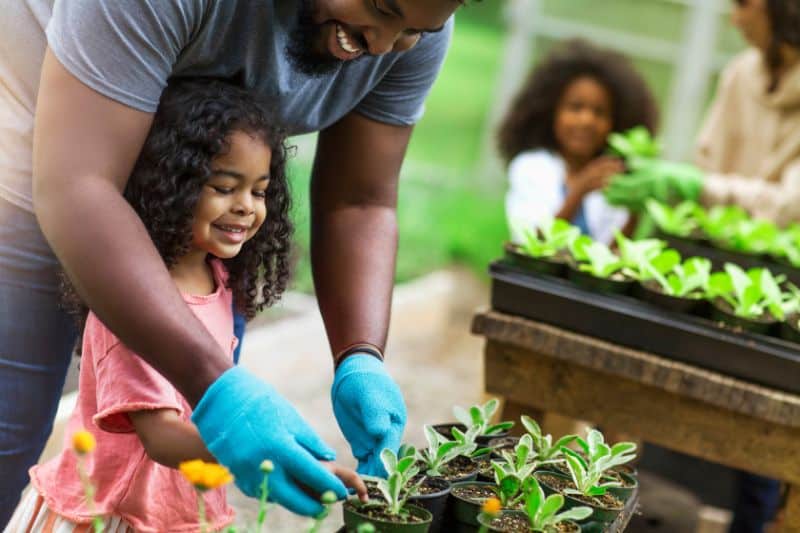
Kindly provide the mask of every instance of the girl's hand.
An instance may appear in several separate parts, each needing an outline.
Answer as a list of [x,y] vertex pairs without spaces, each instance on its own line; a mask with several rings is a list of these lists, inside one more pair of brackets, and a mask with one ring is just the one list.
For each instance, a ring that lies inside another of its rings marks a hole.
[[350,488],[355,490],[358,497],[361,502],[366,503],[368,500],[367,488],[364,482],[356,471],[333,462],[322,461],[322,465],[342,481],[346,487]]
[[604,188],[612,176],[624,172],[625,168],[623,161],[618,158],[610,156],[601,156],[591,161],[579,172],[575,178],[575,183],[584,194]]

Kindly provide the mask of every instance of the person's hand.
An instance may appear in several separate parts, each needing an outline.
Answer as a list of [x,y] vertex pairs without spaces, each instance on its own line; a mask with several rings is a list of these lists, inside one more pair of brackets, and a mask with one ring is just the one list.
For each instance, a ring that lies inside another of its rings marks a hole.
[[344,483],[352,492],[354,492],[361,502],[365,503],[369,500],[367,486],[357,472],[334,462],[329,462],[323,461],[321,464]]
[[679,200],[698,200],[702,188],[703,174],[697,167],[689,164],[654,159],[634,158],[629,162],[630,172],[614,176],[604,191],[605,196],[610,204],[626,207],[635,211],[640,211],[644,209],[646,200],[653,198],[662,202],[671,202]]
[[612,176],[624,172],[625,168],[624,163],[621,159],[610,156],[601,156],[591,161],[579,172],[575,175],[575,183],[581,192],[585,194],[604,188]]
[[337,421],[345,437],[351,445],[352,452],[358,463],[357,471],[362,474],[381,476],[387,475],[379,457],[383,449],[388,448],[396,452],[400,446],[406,422],[406,409],[402,394],[398,386],[385,370],[383,362],[371,355],[357,353],[346,358],[337,368],[331,391],[332,404]]
[[273,461],[274,469],[269,478],[269,499],[300,515],[315,516],[324,510],[319,501],[309,496],[301,487],[306,487],[316,495],[331,490],[341,499],[347,496],[346,486],[319,461],[334,461],[336,453],[320,439],[310,426],[276,390],[241,367],[234,367],[222,374],[208,389],[193,412],[192,419],[208,449],[234,476],[237,486],[249,497],[258,497],[263,476],[258,466],[266,459]]

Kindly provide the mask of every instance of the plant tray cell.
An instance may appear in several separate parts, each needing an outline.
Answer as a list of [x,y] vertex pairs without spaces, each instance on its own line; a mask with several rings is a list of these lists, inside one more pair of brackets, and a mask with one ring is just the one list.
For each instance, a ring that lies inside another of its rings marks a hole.
[[641,350],[709,369],[720,373],[800,395],[800,346],[788,341],[763,335],[725,329],[706,319],[662,309],[628,296],[596,293],[579,287],[567,280],[528,272],[498,260],[489,266],[492,280],[491,307],[498,311],[528,318],[635,349]]

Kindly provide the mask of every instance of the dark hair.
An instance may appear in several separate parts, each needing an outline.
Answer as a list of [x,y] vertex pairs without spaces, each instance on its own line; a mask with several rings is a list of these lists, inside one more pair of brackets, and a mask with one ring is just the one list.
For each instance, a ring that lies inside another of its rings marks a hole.
[[766,9],[771,29],[771,40],[766,51],[765,58],[768,67],[771,73],[771,77],[769,91],[774,90],[778,85],[777,71],[783,66],[782,47],[786,45],[800,50],[800,0],[767,0]]
[[614,51],[598,48],[578,38],[558,44],[531,73],[527,81],[513,100],[500,126],[498,134],[498,145],[500,153],[506,162],[510,162],[516,155],[528,149],[543,148],[556,150],[558,146],[554,131],[555,114],[559,101],[569,84],[579,77],[587,76],[596,80],[610,92],[612,101],[612,131],[623,131],[641,124],[653,133],[657,127],[658,113],[654,99],[646,83],[624,56]]
[[[286,288],[290,273],[290,241],[293,229],[289,216],[290,198],[286,173],[287,148],[284,134],[273,126],[273,121],[263,105],[248,92],[229,83],[212,79],[173,80],[163,92],[150,130],[124,192],[124,196],[142,220],[165,264],[169,267],[188,251],[192,240],[193,213],[203,187],[211,175],[213,158],[229,149],[229,136],[237,130],[260,138],[271,150],[270,177],[266,198],[267,213],[265,221],[254,236],[243,245],[239,255],[223,261],[229,273],[227,285],[232,290],[237,308],[250,320],[258,310],[275,302]],[[65,307],[76,315],[81,325],[88,311],[69,282],[61,284]]]

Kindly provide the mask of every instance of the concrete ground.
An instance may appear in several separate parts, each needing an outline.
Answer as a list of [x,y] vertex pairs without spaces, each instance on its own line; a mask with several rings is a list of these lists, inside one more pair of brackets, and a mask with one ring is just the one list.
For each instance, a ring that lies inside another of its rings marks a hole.
[[[387,366],[404,392],[408,410],[407,441],[420,446],[424,441],[422,425],[452,420],[452,405],[469,405],[483,400],[482,363],[483,340],[468,333],[474,309],[489,304],[489,288],[469,273],[453,270],[433,274],[397,288],[393,300],[393,314],[387,350]],[[269,311],[250,325],[244,341],[241,364],[272,384],[293,403],[325,440],[336,449],[340,463],[355,467],[355,462],[334,418],[329,396],[332,374],[331,362],[323,325],[313,298],[292,294],[279,308]],[[628,533],[688,533],[699,531],[697,519],[701,504],[690,493],[674,485],[643,473],[641,483],[641,515],[632,520]],[[276,506],[270,506],[267,531],[274,533],[295,533],[307,531],[310,520],[296,516]],[[230,500],[237,512],[238,525],[254,524],[258,502],[242,495],[234,486],[229,491]],[[341,526],[341,511],[337,506],[322,528],[321,532],[334,532]],[[58,424],[44,457],[56,452],[61,443]],[[59,419],[64,419],[71,410],[69,396],[65,396]],[[707,533],[725,531],[721,529],[703,529]]]

